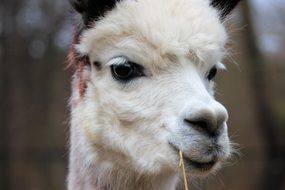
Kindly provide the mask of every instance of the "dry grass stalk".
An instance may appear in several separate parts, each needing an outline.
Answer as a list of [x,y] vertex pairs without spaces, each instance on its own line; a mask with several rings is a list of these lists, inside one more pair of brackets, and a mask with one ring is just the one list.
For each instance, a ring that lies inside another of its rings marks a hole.
[[181,167],[183,175],[184,184],[185,190],[189,190],[188,185],[187,178],[187,174],[186,174],[184,162],[183,155],[182,151],[180,149],[179,153],[180,159],[179,167]]

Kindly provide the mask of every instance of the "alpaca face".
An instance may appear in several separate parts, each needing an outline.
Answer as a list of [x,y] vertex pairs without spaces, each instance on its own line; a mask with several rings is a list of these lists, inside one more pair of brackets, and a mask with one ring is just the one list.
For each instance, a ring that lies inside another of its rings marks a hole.
[[[118,2],[115,8],[83,33],[77,48],[79,54],[88,56],[91,64],[90,70],[86,71],[88,78],[86,92],[80,103],[73,110],[73,116],[86,140],[95,160],[105,162],[107,168],[118,167],[128,168],[139,173],[148,173],[155,174],[165,171],[178,172],[179,150],[183,152],[189,175],[198,175],[210,173],[218,167],[230,154],[230,148],[226,122],[228,117],[226,109],[214,99],[213,94],[212,80],[216,73],[217,69],[221,68],[221,62],[224,47],[227,37],[217,11],[209,5],[209,1],[197,0],[152,0],[134,1],[126,0]],[[74,93],[73,99],[77,98]]]

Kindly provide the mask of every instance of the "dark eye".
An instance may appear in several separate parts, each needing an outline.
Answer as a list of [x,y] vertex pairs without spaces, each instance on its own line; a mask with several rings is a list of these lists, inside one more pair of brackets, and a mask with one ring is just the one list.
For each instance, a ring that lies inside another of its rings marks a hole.
[[214,67],[212,67],[207,76],[207,78],[209,81],[213,79],[216,75],[217,73],[217,69],[215,65]]
[[119,79],[125,80],[131,77],[134,71],[133,65],[127,64],[121,64],[119,65],[114,65],[112,66],[112,70],[113,76]]
[[[111,65],[111,72],[113,77],[118,80],[125,82],[129,81],[137,77],[139,77],[144,76],[143,71],[142,73],[143,67],[126,59],[127,58],[115,58],[114,63],[115,64]],[[119,62],[116,62],[117,61]]]

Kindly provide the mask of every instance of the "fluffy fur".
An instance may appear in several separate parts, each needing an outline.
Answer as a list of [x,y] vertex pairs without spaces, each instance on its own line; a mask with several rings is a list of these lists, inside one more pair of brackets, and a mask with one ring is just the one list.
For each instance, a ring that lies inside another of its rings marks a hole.
[[[207,74],[214,65],[219,66],[222,58],[227,35],[220,19],[220,13],[214,8],[208,0],[125,0],[117,3],[115,7],[87,29],[83,31],[76,47],[77,55],[88,59],[88,63],[80,64],[74,77],[71,101],[71,140],[68,190],[138,190],[174,190],[179,182],[180,171],[178,166],[179,160],[177,150],[182,150],[185,157],[199,163],[208,163],[214,161],[215,165],[208,169],[201,169],[190,163],[187,167],[191,176],[201,176],[214,171],[231,154],[226,123],[228,117],[226,109],[214,99],[212,82],[207,80]],[[147,76],[135,79],[127,83],[123,83],[113,78],[110,71],[110,66],[115,63],[117,57],[123,57],[143,66]],[[201,123],[188,123],[184,121],[197,119],[206,121],[207,126],[220,133],[213,137],[206,133]]]

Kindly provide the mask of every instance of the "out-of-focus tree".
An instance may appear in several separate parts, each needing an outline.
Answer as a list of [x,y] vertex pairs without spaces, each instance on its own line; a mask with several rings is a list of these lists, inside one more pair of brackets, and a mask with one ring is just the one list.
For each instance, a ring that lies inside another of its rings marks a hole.
[[64,119],[67,112],[66,108],[69,85],[67,81],[68,77],[68,72],[64,71],[65,54],[71,33],[70,24],[71,19],[67,1],[31,0],[3,0],[1,4],[2,21],[0,26],[1,36],[1,103],[3,107],[1,107],[1,147],[1,189],[9,190],[18,189],[64,189],[65,185],[66,155],[66,151],[64,147],[67,139],[65,133],[67,129]]
[[252,21],[251,12],[251,7],[248,1],[243,3],[243,14],[244,20],[247,25],[244,30],[246,30],[245,40],[247,43],[247,50],[251,60],[248,68],[250,69],[251,77],[251,81],[249,81],[251,85],[252,91],[254,97],[255,111],[257,116],[258,124],[260,131],[263,136],[266,160],[264,164],[264,176],[261,178],[260,183],[256,189],[261,190],[276,189],[274,190],[283,189],[285,178],[285,153],[284,146],[280,140],[279,130],[283,126],[279,126],[278,119],[272,108],[270,100],[268,97],[266,71],[266,63],[263,56],[260,52],[260,47],[257,42],[256,32]]

